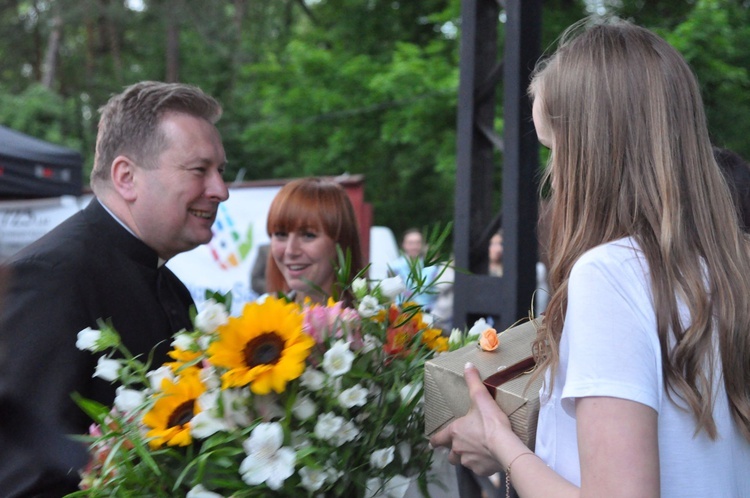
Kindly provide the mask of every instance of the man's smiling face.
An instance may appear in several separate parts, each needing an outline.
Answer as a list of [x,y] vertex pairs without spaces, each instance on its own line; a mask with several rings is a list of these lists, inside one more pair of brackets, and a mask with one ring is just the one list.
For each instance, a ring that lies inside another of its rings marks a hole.
[[211,241],[212,233],[211,227],[216,217],[218,204],[228,198],[228,191],[222,176],[226,159],[219,134],[215,127],[206,120],[182,113],[168,113],[161,118],[160,129],[166,139],[166,145],[156,161],[156,168],[137,167],[135,171],[136,198],[130,207],[137,235],[163,258],[168,259],[175,255]]

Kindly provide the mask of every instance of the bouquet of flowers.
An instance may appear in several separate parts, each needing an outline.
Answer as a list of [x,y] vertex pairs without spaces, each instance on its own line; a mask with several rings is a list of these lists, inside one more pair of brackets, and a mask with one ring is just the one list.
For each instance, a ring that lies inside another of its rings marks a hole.
[[172,361],[152,369],[148,362],[128,354],[112,326],[102,321],[98,330],[87,329],[79,333],[77,347],[102,354],[95,375],[119,384],[112,408],[78,397],[77,402],[95,421],[86,437],[93,457],[82,475],[80,496],[224,497],[291,496],[401,497],[413,481],[424,493],[432,456],[424,432],[422,380],[425,360],[448,348],[448,341],[417,305],[397,302],[405,286],[399,277],[379,281],[374,287],[359,277],[348,287],[355,299],[348,305],[331,299],[324,305],[298,305],[280,296],[246,304],[240,316],[229,316],[223,296],[214,295],[194,317],[194,331],[176,333],[169,355]]

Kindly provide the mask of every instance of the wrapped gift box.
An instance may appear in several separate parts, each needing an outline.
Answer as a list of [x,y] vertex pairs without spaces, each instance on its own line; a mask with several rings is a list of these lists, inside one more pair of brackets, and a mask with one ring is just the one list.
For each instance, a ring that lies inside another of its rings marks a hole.
[[425,364],[425,432],[428,437],[454,420],[466,414],[470,406],[470,399],[464,377],[464,366],[468,361],[477,367],[481,377],[500,407],[509,418],[513,430],[530,449],[534,448],[539,407],[539,393],[543,380],[541,374],[529,385],[534,365],[531,348],[536,335],[536,327],[532,321],[505,330],[499,336],[499,347],[494,351],[484,351],[474,344],[438,356]]

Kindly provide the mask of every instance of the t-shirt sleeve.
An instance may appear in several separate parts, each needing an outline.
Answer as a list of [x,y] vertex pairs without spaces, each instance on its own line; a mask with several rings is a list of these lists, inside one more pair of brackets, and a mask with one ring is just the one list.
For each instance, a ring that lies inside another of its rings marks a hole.
[[606,396],[635,401],[658,410],[661,393],[661,368],[660,351],[648,279],[644,271],[645,261],[629,252],[630,256],[622,257],[626,252],[620,249],[615,257],[609,253],[588,253],[574,265],[569,282],[567,310],[563,333],[568,349],[568,359],[562,395],[564,410],[573,413],[575,397]]

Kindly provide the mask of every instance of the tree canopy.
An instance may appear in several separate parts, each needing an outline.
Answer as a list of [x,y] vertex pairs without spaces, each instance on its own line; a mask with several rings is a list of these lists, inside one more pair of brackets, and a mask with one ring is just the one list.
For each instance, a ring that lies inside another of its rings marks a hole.
[[[17,130],[80,150],[92,165],[98,107],[125,86],[141,79],[180,81],[198,85],[221,101],[226,110],[219,124],[229,159],[227,180],[281,178],[314,175],[365,174],[368,199],[374,204],[375,222],[399,231],[453,218],[460,23],[460,0],[214,0],[0,0],[0,25],[4,35],[0,40],[0,122]],[[741,48],[750,28],[750,2],[737,0],[650,1],[636,0],[551,0],[544,2],[543,47],[550,47],[565,27],[595,9],[623,16],[659,32],[687,57],[702,85],[714,142],[750,158],[750,75],[750,55]],[[503,14],[498,21],[499,43],[502,47]],[[498,109],[498,127],[502,127],[502,110]]]

